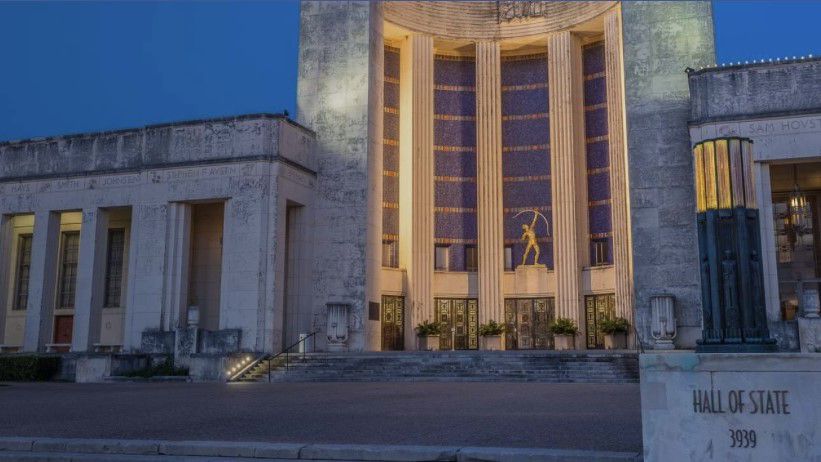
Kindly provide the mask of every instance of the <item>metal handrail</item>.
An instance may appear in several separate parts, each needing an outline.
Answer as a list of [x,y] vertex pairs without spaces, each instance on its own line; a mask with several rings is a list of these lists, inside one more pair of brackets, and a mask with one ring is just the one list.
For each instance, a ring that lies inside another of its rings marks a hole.
[[243,376],[247,372],[262,362],[267,360],[268,370],[268,380],[270,383],[270,369],[271,361],[284,354],[286,355],[286,367],[287,369],[288,357],[288,352],[297,345],[304,342],[318,333],[319,330],[312,332],[305,337],[290,345],[275,355],[265,354],[261,355],[228,378],[228,382],[231,382]]
[[[275,355],[262,359],[267,360],[268,372],[268,382],[271,383],[271,361],[283,355],[285,355],[286,360],[285,365],[285,369],[287,373],[289,366],[289,351],[296,346],[304,342],[318,333],[319,333],[319,330],[310,333],[296,342],[290,345]],[[305,351],[303,350],[302,356],[304,360],[305,355]]]

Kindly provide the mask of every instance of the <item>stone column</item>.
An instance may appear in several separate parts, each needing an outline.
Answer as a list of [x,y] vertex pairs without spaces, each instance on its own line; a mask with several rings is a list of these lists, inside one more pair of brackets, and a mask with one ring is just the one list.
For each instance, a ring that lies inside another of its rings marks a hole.
[[7,306],[7,300],[14,304],[14,299],[10,292],[14,291],[14,285],[10,278],[13,273],[17,262],[11,260],[13,241],[13,228],[12,224],[13,216],[8,214],[0,214],[0,345],[4,345],[7,340],[5,337],[5,328],[7,321],[7,313],[11,306]]
[[165,259],[163,312],[161,325],[163,330],[173,330],[177,327],[184,327],[187,322],[188,287],[190,259],[191,215],[191,205],[180,202],[175,202],[168,205],[168,223]]
[[629,320],[633,326],[632,264],[630,256],[629,212],[627,190],[627,171],[624,114],[624,99],[621,18],[620,9],[616,8],[605,15],[604,23],[608,135],[611,195],[612,234],[616,315]]
[[132,209],[129,239],[127,284],[123,341],[125,351],[137,351],[143,348],[142,335],[148,330],[163,330],[163,317],[166,247],[169,203],[133,204]]
[[59,244],[60,218],[60,213],[47,211],[36,211],[32,247],[32,252],[29,285],[29,290],[25,330],[23,344],[23,351],[35,352],[42,348],[45,343],[50,343],[50,336],[52,332],[53,316],[52,317],[57,273],[57,256]]
[[478,275],[478,297],[482,323],[491,320],[503,323],[504,313],[504,300],[502,284],[502,276],[504,269],[503,251],[504,242],[503,233],[501,103],[500,42],[491,41],[487,42],[483,41],[476,44],[476,121],[477,167]]
[[763,273],[764,294],[768,323],[771,326],[781,321],[781,317],[777,266],[777,248],[775,240],[775,230],[772,207],[772,188],[769,164],[755,162],[753,166],[755,172],[756,186],[756,197],[759,208],[760,224],[762,273]]
[[581,269],[585,264],[588,244],[586,172],[581,54],[581,44],[579,38],[566,31],[553,34],[548,38],[548,71],[551,167],[553,201],[554,265],[557,284],[556,293],[557,316],[574,319],[582,330],[580,338],[584,339],[581,292]]
[[108,212],[102,209],[92,208],[83,210],[77,274],[74,325],[71,350],[75,352],[84,352],[92,349],[94,343],[99,341],[101,312],[103,304],[106,270],[108,219]]
[[[434,56],[433,37],[424,35],[412,35],[407,42],[407,49],[402,50],[403,55],[409,55],[409,66],[403,66],[401,80],[410,92],[411,106],[402,106],[402,113],[410,113],[410,132],[412,175],[412,200],[411,223],[400,223],[403,227],[412,226],[410,257],[407,262],[408,294],[407,310],[409,314],[410,325],[405,329],[406,347],[415,349],[416,341],[414,327],[423,320],[434,320],[433,296],[434,206],[434,194],[433,117],[434,113],[433,100],[434,91],[433,76]],[[400,130],[406,129],[404,124]],[[410,78],[406,79],[405,72]]]

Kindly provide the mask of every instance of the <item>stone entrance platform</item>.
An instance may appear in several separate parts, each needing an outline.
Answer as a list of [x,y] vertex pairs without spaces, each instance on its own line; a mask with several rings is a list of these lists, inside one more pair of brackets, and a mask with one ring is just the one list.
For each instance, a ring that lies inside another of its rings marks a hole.
[[239,377],[239,381],[264,382],[316,382],[339,381],[372,382],[411,382],[415,381],[444,382],[531,382],[556,383],[638,383],[638,355],[634,351],[620,350],[554,351],[548,350],[486,351],[456,351],[410,352],[319,353],[301,355],[290,355],[287,360],[281,356],[270,362],[262,360]]

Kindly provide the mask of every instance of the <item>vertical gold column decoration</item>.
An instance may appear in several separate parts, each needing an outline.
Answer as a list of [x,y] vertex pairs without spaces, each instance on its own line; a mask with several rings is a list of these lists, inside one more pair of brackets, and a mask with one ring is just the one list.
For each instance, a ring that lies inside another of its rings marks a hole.
[[[412,201],[410,223],[400,220],[400,227],[411,230],[411,248],[406,263],[408,283],[408,304],[410,324],[405,330],[406,347],[414,348],[416,344],[414,328],[421,320],[434,320],[433,285],[434,217],[433,142],[434,88],[433,79],[434,53],[432,36],[412,35],[407,40],[401,54],[408,57],[402,61],[400,84],[405,89],[400,92],[410,91],[410,105],[405,105],[405,97],[401,101],[402,114],[409,114],[409,120],[400,119],[400,133],[410,133],[410,140],[403,138],[399,142],[410,143],[410,150],[404,145],[400,150],[400,157],[410,156]],[[410,130],[406,130],[408,121]]]
[[500,47],[498,42],[483,41],[476,43],[476,126],[477,160],[478,278],[479,285],[478,292],[481,322],[492,320],[503,323],[504,311],[504,302],[502,285],[504,241],[503,237],[502,168],[501,103],[501,84]]
[[629,320],[633,320],[633,303],[632,260],[630,254],[630,231],[627,187],[628,183],[626,138],[625,133],[624,88],[623,75],[621,13],[618,7],[605,15],[604,22],[606,85],[609,157],[610,171],[613,257],[614,273],[615,310],[617,315]]
[[587,200],[581,50],[581,41],[567,30],[548,36],[548,66],[550,141],[552,188],[553,200],[554,263],[556,279],[556,302],[557,316],[574,319],[583,331],[579,339],[584,339],[584,324],[582,315],[581,270],[588,252],[587,228]]

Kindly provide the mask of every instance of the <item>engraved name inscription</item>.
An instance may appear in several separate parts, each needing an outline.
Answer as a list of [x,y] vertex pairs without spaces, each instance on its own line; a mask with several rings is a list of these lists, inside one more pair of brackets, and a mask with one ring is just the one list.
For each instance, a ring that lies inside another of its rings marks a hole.
[[497,4],[499,22],[507,22],[529,18],[547,16],[548,6],[549,2],[534,0],[517,0],[513,1],[498,1]]
[[779,414],[786,415],[790,414],[790,406],[788,402],[788,390],[731,390],[727,392],[719,389],[709,390],[698,389],[693,391],[693,412],[700,414],[720,414],[724,413],[741,414]]

